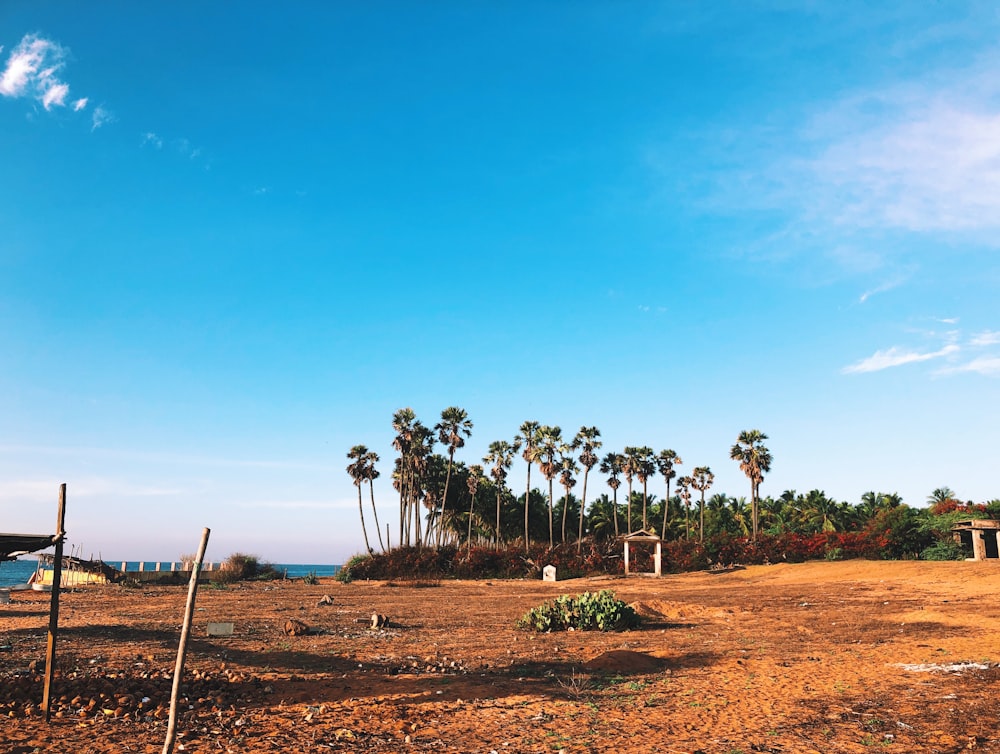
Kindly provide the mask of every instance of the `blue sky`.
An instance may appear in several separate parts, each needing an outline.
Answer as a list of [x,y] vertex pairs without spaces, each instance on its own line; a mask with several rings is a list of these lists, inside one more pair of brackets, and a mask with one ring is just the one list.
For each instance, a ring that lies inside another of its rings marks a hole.
[[742,428],[768,432],[775,461],[762,493],[818,488],[855,504],[865,490],[896,491],[918,506],[936,486],[949,485],[964,499],[1000,498],[996,454],[1000,432],[1000,62],[1000,16],[992,3],[517,3],[128,3],[14,2],[0,12],[0,530],[50,531],[59,482],[69,484],[69,541],[86,555],[170,560],[195,549],[202,526],[213,527],[210,558],[241,550],[282,562],[338,562],[362,548],[354,488],[344,470],[348,448],[362,442],[382,455],[379,507],[391,521],[391,415],[406,405],[431,425],[447,405],[463,406],[476,426],[461,460],[476,462],[492,440],[512,437],[522,421],[601,428],[607,450],[635,444],[677,450],[687,466],[711,465],[718,491],[745,496],[748,485],[727,451]]

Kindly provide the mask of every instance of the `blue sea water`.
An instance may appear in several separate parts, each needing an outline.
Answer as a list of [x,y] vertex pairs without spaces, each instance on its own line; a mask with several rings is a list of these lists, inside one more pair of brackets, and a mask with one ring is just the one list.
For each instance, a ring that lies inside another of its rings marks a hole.
[[37,568],[37,560],[33,558],[28,560],[22,560],[6,561],[0,562],[0,587],[8,587],[15,584],[25,584]]
[[[0,562],[0,587],[6,587],[16,584],[26,583],[37,566],[37,559],[33,557],[26,559]],[[301,578],[311,573],[319,577],[333,577],[340,569],[341,565],[319,564],[273,564],[275,569],[290,579]],[[133,571],[138,570],[139,563],[135,561],[126,561],[127,569]],[[155,570],[156,562],[143,562],[144,570]],[[108,564],[120,569],[122,561],[108,560]],[[162,570],[169,570],[170,562],[162,561],[160,565]],[[179,562],[176,567],[181,567]]]

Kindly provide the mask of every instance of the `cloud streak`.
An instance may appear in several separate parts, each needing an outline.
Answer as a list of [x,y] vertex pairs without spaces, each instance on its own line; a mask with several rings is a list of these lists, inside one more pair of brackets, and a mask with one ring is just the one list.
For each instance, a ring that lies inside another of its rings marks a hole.
[[986,376],[992,376],[1000,377],[1000,356],[984,356],[972,360],[965,364],[940,369],[935,373],[941,375],[947,375],[963,373],[974,373]]
[[[38,101],[47,112],[55,107],[65,107],[70,87],[60,77],[68,52],[57,43],[34,34],[27,34],[9,55],[0,78],[0,95],[10,98],[30,98]],[[73,103],[74,112],[86,107],[87,99],[82,97]]]
[[802,166],[817,181],[812,200],[840,225],[897,229],[915,232],[962,232],[1000,228],[1000,109],[964,102],[949,93],[926,90],[918,94],[874,93],[840,105],[845,111],[837,117],[837,121],[865,120],[861,114],[868,109],[884,113],[878,121],[836,135],[816,157]]
[[[880,371],[891,368],[945,358],[949,364],[932,372],[936,376],[972,373],[988,376],[1000,376],[1000,355],[993,346],[1000,345],[1000,331],[984,330],[964,340],[958,329],[942,333],[927,332],[924,336],[944,343],[937,349],[919,349],[894,346],[890,348],[876,351],[873,355],[841,369],[841,374],[860,374]],[[961,357],[971,349],[976,351],[975,358]]]
[[910,351],[897,347],[877,351],[871,356],[841,370],[845,374],[853,374],[873,372],[913,363],[917,363],[931,360],[955,354],[961,350],[959,346],[952,344],[935,351],[929,352]]
[[91,130],[94,131],[110,123],[115,122],[116,118],[113,113],[112,113],[102,106],[97,106],[92,113],[92,126]]

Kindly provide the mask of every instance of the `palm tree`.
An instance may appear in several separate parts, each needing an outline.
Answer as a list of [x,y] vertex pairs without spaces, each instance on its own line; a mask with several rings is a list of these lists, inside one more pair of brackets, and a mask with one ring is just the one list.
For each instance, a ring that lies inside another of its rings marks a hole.
[[506,489],[506,480],[514,458],[519,448],[518,442],[511,443],[504,440],[498,440],[490,444],[488,453],[483,459],[484,463],[491,464],[491,475],[494,481],[496,490],[496,542],[498,549],[501,541],[501,509],[503,493]]
[[690,489],[693,479],[689,476],[682,476],[677,481],[677,491],[684,504],[685,510],[685,539],[690,539],[690,512],[691,494]]
[[553,510],[554,506],[553,489],[553,481],[559,470],[559,465],[556,458],[562,442],[561,427],[544,425],[540,427],[536,436],[538,447],[538,461],[541,472],[548,482],[549,486],[549,543],[550,547],[554,546]]
[[739,498],[729,498],[728,502],[730,513],[741,537],[747,537],[750,533],[751,526],[749,511],[747,508],[747,502],[744,496]]
[[600,466],[601,473],[607,475],[607,484],[613,491],[613,502],[612,506],[614,525],[614,530],[616,538],[619,536],[618,513],[617,502],[617,491],[621,484],[619,476],[622,472],[624,458],[622,454],[612,452],[608,452],[601,461]]
[[928,496],[927,501],[930,505],[946,502],[952,500],[957,500],[955,492],[950,488],[946,486],[937,488]]
[[365,481],[369,483],[371,505],[380,547],[384,553],[388,542],[388,531],[385,543],[383,541],[374,498],[374,488],[373,483],[375,479],[379,478],[380,474],[375,465],[380,459],[379,455],[373,451],[368,451],[365,456]]
[[599,459],[595,452],[602,447],[599,428],[582,426],[574,438],[574,443],[581,449],[579,460],[584,469],[584,475],[582,497],[580,505],[578,539],[577,547],[578,553],[582,547],[584,523],[584,514],[586,505],[588,476],[590,471],[597,463]]
[[596,539],[607,538],[610,532],[613,531],[613,504],[605,492],[594,499],[587,514],[589,528],[592,536]]
[[628,489],[627,510],[627,517],[626,526],[628,534],[632,533],[632,481],[638,470],[638,454],[639,448],[634,446],[627,446],[624,450],[624,459],[622,465],[622,472],[626,479]]
[[670,481],[677,476],[677,472],[674,467],[683,464],[682,460],[674,450],[670,449],[663,449],[656,458],[656,461],[659,473],[664,477],[666,484],[666,496],[664,500],[661,539],[666,539],[670,496]]
[[[856,514],[866,521],[872,519],[881,511],[890,508],[897,507],[902,504],[902,498],[896,493],[886,493],[871,491],[864,493],[861,497],[861,501],[856,510]],[[954,494],[949,491],[945,494]]]
[[474,515],[475,500],[480,481],[483,476],[483,467],[478,464],[474,464],[469,467],[469,473],[467,479],[467,486],[470,496],[470,504],[468,520],[467,549],[471,549],[471,544],[472,526]]
[[649,477],[653,475],[656,471],[656,461],[653,450],[647,446],[637,447],[635,472],[638,479],[642,484],[643,488],[643,530],[648,530],[648,524],[647,511],[648,509],[648,491],[647,484]]
[[[448,407],[441,412],[441,421],[433,427],[438,433],[438,440],[448,448],[448,467],[442,499],[439,521],[443,521],[455,451],[465,445],[465,438],[471,437],[471,432],[473,425],[466,411],[458,407]],[[436,546],[440,548],[441,540],[441,525],[437,527]]]
[[838,530],[838,519],[840,511],[840,506],[836,501],[826,496],[822,490],[814,489],[798,501],[799,509],[803,522],[810,533],[833,532]]
[[739,435],[737,441],[731,448],[730,457],[740,463],[740,468],[751,482],[751,500],[752,536],[753,542],[757,539],[759,527],[759,488],[765,473],[770,471],[772,459],[769,449],[762,442],[768,439],[767,435],[756,429],[742,431]]
[[691,487],[701,492],[699,509],[700,513],[699,542],[704,540],[705,493],[712,485],[714,481],[714,476],[709,467],[696,467],[692,473]]
[[394,475],[394,485],[400,493],[399,539],[400,546],[403,547],[405,534],[405,543],[409,544],[409,513],[411,480],[409,476],[410,456],[413,438],[413,425],[416,420],[415,412],[410,408],[404,408],[396,411],[393,417],[392,425],[396,435],[392,443],[393,447],[399,454]]
[[[566,542],[566,524],[568,512],[570,504],[570,495],[572,489],[576,483],[575,473],[579,472],[579,467],[572,455],[568,453],[560,454],[560,469],[559,474],[560,478],[560,482],[566,491],[563,507],[562,524],[562,542]],[[569,451],[569,446],[564,445],[563,448]]]
[[541,425],[534,421],[524,421],[520,427],[519,434],[515,436],[515,442],[523,447],[522,456],[527,464],[527,485],[524,503],[524,537],[526,553],[530,550],[529,518],[530,493],[531,489],[530,481],[532,465],[538,461],[537,448],[537,435]]
[[353,459],[353,463],[348,465],[347,470],[358,490],[358,497],[359,511],[366,550],[371,555],[374,551],[370,546],[367,534],[363,509],[361,486],[367,477],[367,458],[369,451],[365,445],[356,445],[351,448],[347,455],[348,459]]
[[420,521],[420,509],[422,502],[427,501],[427,491],[425,487],[425,475],[428,469],[429,460],[432,454],[434,442],[434,432],[418,420],[413,423],[412,442],[410,451],[411,503],[414,519],[414,544],[419,548],[423,543]]

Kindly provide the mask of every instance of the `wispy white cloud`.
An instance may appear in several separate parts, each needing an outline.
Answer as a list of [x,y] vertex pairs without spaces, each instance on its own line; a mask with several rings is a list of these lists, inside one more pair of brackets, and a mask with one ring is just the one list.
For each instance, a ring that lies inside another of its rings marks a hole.
[[88,98],[81,98],[76,100],[73,104],[73,108],[74,112],[78,112],[81,110],[85,109],[88,103]]
[[[29,34],[24,36],[19,44],[10,54],[0,78],[0,95],[12,98],[28,97],[38,101],[45,110],[65,106],[70,87],[60,77],[68,52],[55,42],[35,34]],[[81,102],[86,103],[86,98],[74,102],[74,110],[83,109],[76,105]]]
[[99,106],[94,109],[92,116],[92,131],[93,131],[117,120],[113,113],[112,113],[102,106]]
[[[873,93],[839,105],[845,112],[836,120],[860,122],[863,126],[828,135],[828,143],[816,157],[803,163],[802,168],[816,180],[810,200],[838,224],[855,227],[880,227],[919,232],[959,232],[1000,228],[1000,108],[964,101],[952,92],[925,89],[918,92]],[[882,114],[879,119],[864,118],[862,112],[875,110]]]
[[41,100],[44,108],[47,110],[51,109],[53,105],[65,106],[65,100],[69,92],[69,86],[63,83],[59,83],[51,86],[43,93]]
[[845,374],[852,374],[873,372],[913,363],[923,362],[956,354],[961,350],[959,345],[949,344],[936,351],[923,352],[908,350],[898,347],[877,351],[871,356],[841,370]]
[[986,376],[996,376],[1000,377],[1000,356],[986,356],[976,358],[964,364],[943,368],[937,371],[936,374],[943,375],[962,373],[977,373]]
[[[871,356],[845,367],[840,371],[844,374],[855,374],[873,372],[909,364],[945,359],[948,363],[932,373],[937,376],[965,373],[976,373],[990,376],[1000,374],[1000,356],[994,346],[1000,345],[1000,331],[984,330],[968,338],[958,329],[943,331],[906,330],[909,334],[918,336],[926,343],[936,343],[937,347],[893,347],[877,351]],[[958,318],[936,319],[947,324],[958,323]],[[976,350],[975,358],[970,358],[969,349]]]
[[984,331],[974,336],[970,341],[970,345],[978,347],[983,347],[993,345],[1000,344],[1000,331]]
[[870,298],[875,295],[886,292],[898,287],[902,284],[902,280],[896,279],[887,282],[866,291],[859,297],[859,303],[865,303]]
[[149,145],[158,150],[162,148],[163,144],[163,139],[153,132],[147,132],[143,135],[141,145],[145,146]]

